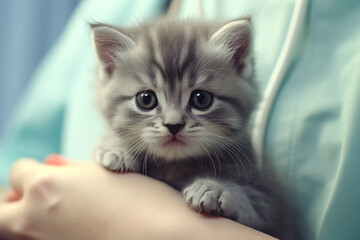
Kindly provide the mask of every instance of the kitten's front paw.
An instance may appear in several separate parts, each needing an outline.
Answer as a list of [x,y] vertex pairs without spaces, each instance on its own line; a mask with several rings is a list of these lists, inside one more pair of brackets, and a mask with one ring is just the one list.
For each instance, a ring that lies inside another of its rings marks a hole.
[[130,156],[120,151],[113,150],[109,149],[105,149],[100,147],[95,150],[95,162],[108,169],[111,170],[118,172],[138,172],[139,170],[139,163],[134,159]]
[[240,200],[236,195],[237,193],[232,192],[230,188],[224,183],[212,179],[208,179],[199,179],[194,182],[183,190],[183,195],[188,205],[193,209],[200,212],[212,214],[221,216],[238,221],[240,212],[239,203],[235,202]]

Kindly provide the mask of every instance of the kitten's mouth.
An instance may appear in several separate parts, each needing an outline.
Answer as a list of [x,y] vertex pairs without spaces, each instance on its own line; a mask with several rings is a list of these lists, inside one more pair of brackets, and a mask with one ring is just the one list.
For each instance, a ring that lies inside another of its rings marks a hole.
[[180,140],[179,137],[173,136],[169,137],[168,137],[164,143],[163,146],[172,146],[170,147],[178,146],[182,146],[186,145],[184,141]]

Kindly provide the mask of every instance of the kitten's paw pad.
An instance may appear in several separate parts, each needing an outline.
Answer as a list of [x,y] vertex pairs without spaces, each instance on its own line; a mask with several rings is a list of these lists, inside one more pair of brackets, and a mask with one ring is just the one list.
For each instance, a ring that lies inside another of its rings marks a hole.
[[107,169],[119,172],[136,172],[137,170],[137,165],[135,161],[129,156],[121,152],[108,149],[98,148],[95,152],[95,161]]
[[223,216],[232,219],[236,219],[237,215],[237,211],[234,207],[232,202],[234,201],[232,194],[223,184],[211,179],[199,179],[184,189],[183,194],[185,200],[190,207],[195,210],[201,212],[217,215]]

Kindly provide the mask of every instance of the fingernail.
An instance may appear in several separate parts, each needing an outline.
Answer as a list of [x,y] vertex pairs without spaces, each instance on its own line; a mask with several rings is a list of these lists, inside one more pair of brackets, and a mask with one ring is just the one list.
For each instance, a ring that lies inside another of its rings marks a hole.
[[66,165],[67,163],[66,159],[60,155],[56,154],[51,154],[47,156],[46,156],[44,160],[45,164],[52,165],[60,166],[62,165]]
[[12,202],[20,200],[22,198],[22,194],[13,190],[10,190],[5,196],[5,201],[8,202]]

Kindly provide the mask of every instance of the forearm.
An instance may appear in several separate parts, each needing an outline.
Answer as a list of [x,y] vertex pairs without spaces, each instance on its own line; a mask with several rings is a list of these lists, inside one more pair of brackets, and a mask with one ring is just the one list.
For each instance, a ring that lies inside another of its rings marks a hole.
[[[180,193],[174,190],[162,183],[149,178],[146,179],[139,175],[132,174],[122,176],[122,181],[125,178],[135,186],[140,184],[142,193],[138,193],[137,187],[133,189],[134,196],[141,196],[142,200],[133,199],[134,202],[139,201],[139,204],[146,202],[150,203],[145,206],[139,206],[128,215],[133,219],[127,219],[131,222],[138,222],[138,227],[127,228],[128,239],[172,239],[176,240],[189,239],[230,239],[274,239],[269,236],[225,218],[220,217],[208,216],[195,212],[188,207]],[[122,226],[111,220],[114,223],[112,231],[115,233],[109,236],[109,240],[119,240],[117,233]],[[123,219],[117,223],[125,224]],[[122,218],[121,212],[118,217]],[[132,204],[133,207],[138,204]]]
[[165,229],[161,230],[163,232],[159,239],[172,239],[176,240],[191,239],[198,239],[200,240],[205,239],[209,240],[228,239],[228,240],[235,239],[274,239],[272,237],[225,218],[219,217],[205,216],[195,212],[189,213],[178,213],[177,217],[184,217],[180,219],[174,219],[163,224],[165,227]]
[[180,207],[180,205],[178,210],[172,213],[177,217],[170,219],[172,220],[165,219],[163,224],[165,227],[163,234],[162,239],[175,239],[179,240],[186,239],[198,239],[200,240],[205,239],[209,240],[214,239],[229,239],[227,240],[236,239],[274,239],[269,236],[240,224],[226,218],[210,216],[206,216],[195,212],[187,207]]
[[272,237],[240,224],[225,218],[208,218],[199,218],[192,221],[184,222],[185,234],[184,236],[178,235],[177,236],[182,236],[177,238],[176,238],[175,234],[171,239],[207,239],[209,240],[214,239],[229,239],[227,240],[236,239],[274,239]]

